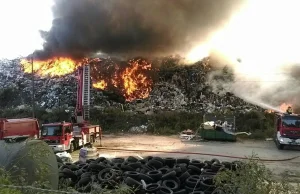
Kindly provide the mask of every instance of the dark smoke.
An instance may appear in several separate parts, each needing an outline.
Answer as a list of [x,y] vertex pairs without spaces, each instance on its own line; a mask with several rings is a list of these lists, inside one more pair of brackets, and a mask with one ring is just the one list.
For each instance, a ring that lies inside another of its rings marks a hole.
[[43,39],[45,40],[44,49],[36,52],[37,56],[41,58],[48,58],[54,56],[64,56],[79,57],[88,56],[100,52],[112,55],[133,56],[154,56],[165,55],[184,52],[188,49],[191,49],[193,43],[206,40],[210,34],[222,26],[245,0],[221,0],[217,1],[209,0],[55,0],[55,4],[53,8],[54,21],[49,32],[41,32]]

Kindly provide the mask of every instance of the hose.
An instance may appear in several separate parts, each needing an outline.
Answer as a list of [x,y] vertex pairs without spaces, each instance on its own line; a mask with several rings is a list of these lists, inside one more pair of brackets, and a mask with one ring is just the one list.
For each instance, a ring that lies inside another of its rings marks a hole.
[[[172,151],[167,151],[149,150],[144,150],[138,149],[140,150],[132,149],[113,148],[105,147],[97,147],[98,150],[108,150],[115,151],[134,152],[150,152],[161,153],[172,154],[176,154],[195,155],[200,155],[218,157],[228,158],[237,159],[241,159],[245,160],[246,159],[250,159],[249,157],[231,156],[230,155],[214,154],[198,152],[190,152]],[[300,157],[300,156],[296,156],[294,157],[282,159],[267,159],[253,158],[255,159],[266,162],[280,162],[293,160]]]

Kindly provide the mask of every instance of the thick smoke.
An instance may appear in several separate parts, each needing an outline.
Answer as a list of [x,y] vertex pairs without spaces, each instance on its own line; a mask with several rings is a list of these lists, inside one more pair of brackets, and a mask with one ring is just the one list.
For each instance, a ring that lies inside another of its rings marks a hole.
[[220,71],[215,71],[210,77],[210,82],[216,92],[221,92],[220,88],[230,91],[236,95],[247,101],[265,108],[285,111],[288,105],[292,105],[295,110],[300,114],[300,57],[299,53],[300,37],[300,28],[295,24],[300,16],[298,9],[300,1],[288,1],[280,0],[276,1],[268,0],[250,0],[243,7],[232,19],[227,26],[215,35],[210,42],[211,49],[217,53],[218,58],[214,60],[213,64],[218,70],[227,65],[232,69],[232,75],[233,79],[219,79],[217,75],[224,72]]
[[43,50],[35,52],[39,58],[48,58],[54,56],[61,56],[82,57],[99,52],[114,55],[126,56],[130,57],[135,56],[161,56],[171,54],[181,54],[186,52],[193,47],[196,42],[206,41],[211,34],[223,26],[244,1],[242,0],[223,0],[219,1],[205,0],[98,0],[56,0],[53,9],[54,20],[51,28],[49,32],[41,32],[42,36],[45,41]]
[[[280,67],[278,73],[270,72],[272,73],[265,72],[261,72],[265,75],[251,76],[248,74],[237,71],[238,62],[234,65],[231,63],[227,63],[225,61],[216,61],[212,60],[211,64],[214,70],[208,75],[208,81],[214,92],[220,95],[224,95],[228,92],[230,92],[250,103],[254,104],[266,109],[274,110],[280,112],[285,111],[286,105],[292,105],[295,112],[300,113],[300,64],[291,64]],[[273,70],[271,66],[269,70]],[[284,106],[280,106],[284,104]]]

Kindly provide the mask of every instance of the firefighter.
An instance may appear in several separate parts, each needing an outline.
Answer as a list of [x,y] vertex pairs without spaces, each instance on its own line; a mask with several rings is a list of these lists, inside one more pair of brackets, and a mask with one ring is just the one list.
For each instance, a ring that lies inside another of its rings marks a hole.
[[292,107],[290,105],[287,110],[287,111],[288,114],[292,114],[293,112]]

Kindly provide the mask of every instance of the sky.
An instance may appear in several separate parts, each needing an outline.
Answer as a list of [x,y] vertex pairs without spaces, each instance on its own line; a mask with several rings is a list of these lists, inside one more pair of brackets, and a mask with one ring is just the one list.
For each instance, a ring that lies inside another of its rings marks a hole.
[[42,48],[43,41],[39,33],[39,30],[49,30],[51,27],[53,17],[51,8],[53,4],[53,0],[2,0],[0,3],[0,22],[1,26],[0,37],[0,58],[12,59],[17,57],[26,56],[32,52],[37,49]]

